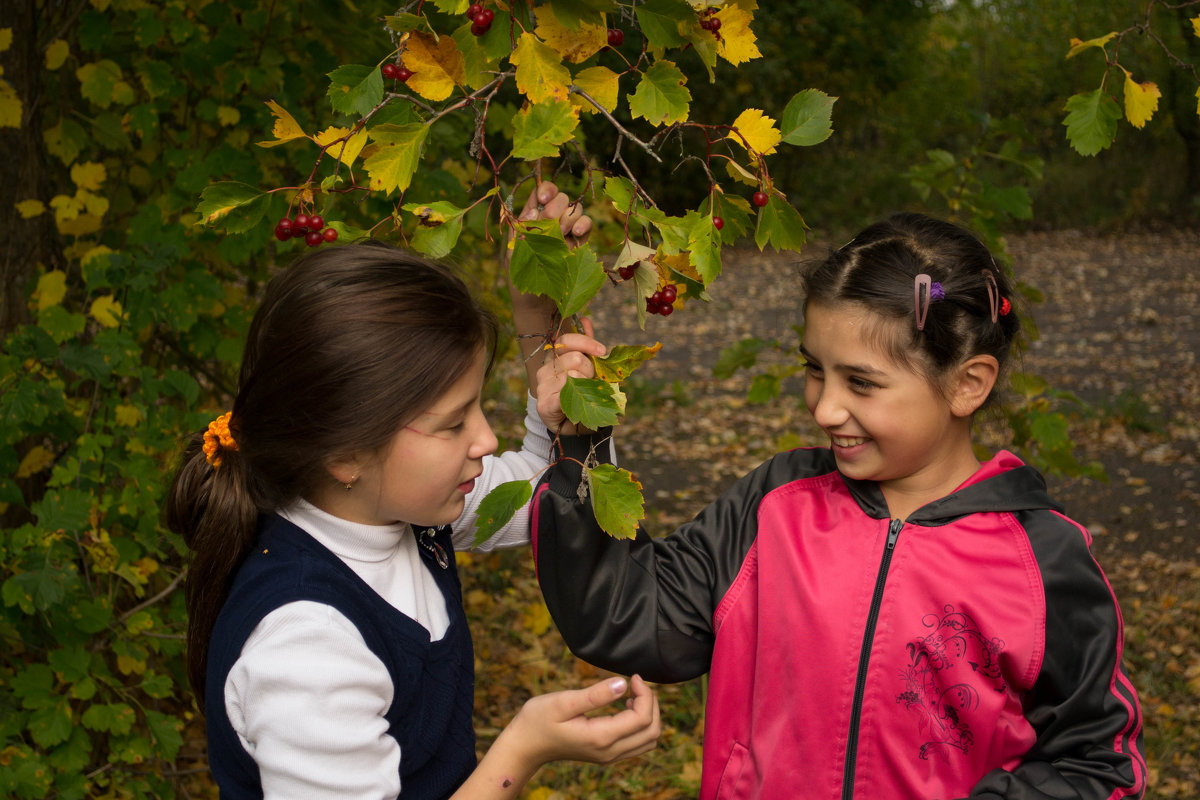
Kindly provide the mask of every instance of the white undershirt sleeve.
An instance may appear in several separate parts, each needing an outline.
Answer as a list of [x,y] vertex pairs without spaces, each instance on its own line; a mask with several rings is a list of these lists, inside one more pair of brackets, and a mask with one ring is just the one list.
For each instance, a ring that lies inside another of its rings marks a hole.
[[252,632],[225,683],[225,700],[229,721],[259,768],[265,800],[304,798],[360,798],[364,800],[395,800],[400,791],[398,742],[387,733],[388,723],[384,716],[391,704],[394,690],[385,665],[372,653],[353,624],[335,608],[314,602],[302,601],[284,605],[267,615]]

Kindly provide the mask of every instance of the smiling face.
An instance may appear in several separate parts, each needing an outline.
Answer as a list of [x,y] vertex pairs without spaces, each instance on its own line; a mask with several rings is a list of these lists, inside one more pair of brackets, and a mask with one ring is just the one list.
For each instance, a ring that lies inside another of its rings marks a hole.
[[314,504],[332,514],[356,522],[381,525],[401,521],[422,526],[450,524],[461,514],[466,496],[481,473],[483,457],[494,452],[498,443],[483,413],[480,401],[486,366],[481,352],[458,380],[427,409],[401,428],[379,454],[344,459],[330,466],[331,474],[341,483],[353,481],[349,492],[338,486],[328,488]]
[[949,382],[946,393],[910,367],[893,361],[879,344],[880,325],[899,324],[884,321],[857,304],[808,305],[801,351],[806,361],[805,402],[815,421],[828,434],[839,470],[849,478],[880,482],[893,516],[900,516],[953,490],[979,467],[971,447],[969,418],[975,407],[962,406],[958,381]]

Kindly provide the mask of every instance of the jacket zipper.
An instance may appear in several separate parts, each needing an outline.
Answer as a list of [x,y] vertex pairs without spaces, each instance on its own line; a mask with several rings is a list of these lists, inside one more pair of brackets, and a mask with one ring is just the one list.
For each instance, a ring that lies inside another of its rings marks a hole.
[[849,800],[853,798],[860,719],[865,691],[865,682],[872,644],[891,560],[893,555],[897,540],[904,523],[899,518],[890,521],[886,545],[877,576],[864,634],[857,673],[844,769],[842,796],[843,800]]

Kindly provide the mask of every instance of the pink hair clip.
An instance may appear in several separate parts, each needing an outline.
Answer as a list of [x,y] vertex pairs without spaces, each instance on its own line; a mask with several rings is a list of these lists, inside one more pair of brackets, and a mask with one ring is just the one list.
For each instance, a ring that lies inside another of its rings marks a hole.
[[[930,305],[945,298],[944,290],[941,283],[932,280],[931,276],[925,273],[921,273],[914,278],[914,308],[916,319],[916,326],[918,331],[923,331],[926,321]],[[922,304],[922,295],[924,295],[925,300]],[[922,287],[926,290],[922,294]]]

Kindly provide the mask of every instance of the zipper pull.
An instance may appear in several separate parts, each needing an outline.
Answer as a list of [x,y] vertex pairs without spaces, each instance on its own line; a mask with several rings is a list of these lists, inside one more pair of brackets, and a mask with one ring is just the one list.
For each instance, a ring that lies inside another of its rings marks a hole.
[[893,550],[896,544],[900,532],[903,526],[903,520],[895,519],[889,523],[889,531],[886,545],[888,550]]
[[449,565],[449,561],[446,553],[444,549],[433,537],[429,530],[423,530],[419,538],[419,543],[433,555],[440,568],[447,569]]

